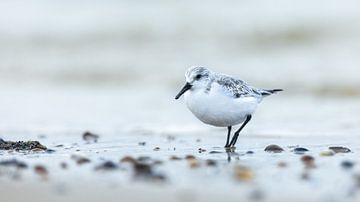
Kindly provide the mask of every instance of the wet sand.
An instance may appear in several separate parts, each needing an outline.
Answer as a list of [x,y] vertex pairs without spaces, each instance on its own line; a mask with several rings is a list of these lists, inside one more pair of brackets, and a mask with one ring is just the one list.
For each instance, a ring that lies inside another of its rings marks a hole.
[[[10,103],[9,96],[15,104],[1,109],[6,118],[2,123],[1,139],[14,141],[23,140],[37,140],[48,147],[49,152],[18,152],[0,151],[0,162],[15,159],[26,164],[28,168],[17,168],[13,166],[0,166],[0,186],[4,194],[1,201],[114,201],[240,201],[355,201],[359,199],[360,184],[359,149],[360,142],[356,137],[358,126],[352,114],[357,98],[349,98],[345,100],[329,98],[305,97],[301,99],[281,94],[264,100],[263,107],[258,109],[254,121],[242,132],[235,152],[225,152],[224,147],[226,130],[206,126],[196,120],[186,109],[182,102],[174,102],[170,91],[160,91],[150,103],[140,104],[148,97],[148,93],[119,93],[115,90],[88,91],[84,90],[74,91],[60,89],[50,90],[44,89],[28,90],[3,91],[3,102]],[[277,153],[267,152],[263,150],[272,143],[280,146],[284,151]],[[333,146],[344,146],[352,151],[344,153],[333,153],[328,148]],[[339,118],[348,117],[349,121],[342,119],[337,123],[327,115],[339,113]],[[100,136],[95,142],[91,135],[84,140],[83,134],[86,130]],[[298,154],[292,151],[300,146],[310,151]],[[23,102],[15,97],[28,96],[27,102]],[[301,109],[285,103],[300,103]],[[314,111],[310,120],[307,111]],[[46,98],[47,102],[39,102]],[[272,104],[276,107],[266,107]]]

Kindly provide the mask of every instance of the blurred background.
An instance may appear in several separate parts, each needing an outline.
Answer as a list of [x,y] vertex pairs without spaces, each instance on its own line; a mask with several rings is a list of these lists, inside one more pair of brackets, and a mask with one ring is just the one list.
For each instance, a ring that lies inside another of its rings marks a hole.
[[[4,119],[0,125],[3,132],[21,132],[25,130],[46,131],[74,128],[96,128],[100,130],[130,126],[156,128],[160,130],[179,130],[178,124],[184,124],[205,130],[189,113],[182,102],[174,103],[173,97],[184,83],[184,71],[191,65],[206,65],[216,71],[236,75],[254,86],[272,88],[285,88],[285,92],[267,100],[265,106],[278,109],[267,110],[263,108],[258,121],[264,125],[264,133],[318,133],[348,130],[357,132],[359,128],[358,105],[360,90],[360,2],[355,0],[340,1],[318,0],[305,0],[297,2],[283,0],[271,1],[264,0],[238,1],[173,1],[165,0],[149,1],[51,0],[30,1],[12,0],[0,2],[0,84],[2,91],[0,113]],[[261,133],[255,126],[252,132]],[[275,124],[283,123],[281,129]]]

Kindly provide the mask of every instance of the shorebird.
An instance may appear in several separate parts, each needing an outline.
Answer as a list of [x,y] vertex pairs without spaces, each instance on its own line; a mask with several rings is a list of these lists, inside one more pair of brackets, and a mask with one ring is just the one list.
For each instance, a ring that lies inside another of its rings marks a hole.
[[[185,72],[186,83],[185,85],[176,96],[175,99],[179,99],[184,94],[186,104],[189,110],[203,123],[218,127],[227,127],[228,130],[225,148],[234,148],[241,130],[247,125],[256,109],[258,105],[264,97],[268,96],[277,92],[282,91],[282,89],[274,89],[270,90],[252,87],[242,80],[231,76],[214,72],[205,67],[195,66],[190,68]],[[240,127],[234,134],[230,142],[231,131],[232,127],[240,124],[243,123]]]

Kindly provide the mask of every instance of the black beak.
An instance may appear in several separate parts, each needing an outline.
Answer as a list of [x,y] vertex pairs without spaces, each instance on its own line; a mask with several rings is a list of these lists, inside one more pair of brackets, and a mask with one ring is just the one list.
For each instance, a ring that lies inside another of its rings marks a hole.
[[176,100],[180,98],[182,94],[183,95],[187,90],[191,89],[192,85],[191,84],[187,82],[185,85],[176,96],[175,98]]

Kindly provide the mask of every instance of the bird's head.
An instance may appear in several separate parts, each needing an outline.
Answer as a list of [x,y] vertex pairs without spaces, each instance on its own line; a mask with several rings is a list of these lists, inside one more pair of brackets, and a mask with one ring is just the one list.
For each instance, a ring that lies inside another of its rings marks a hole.
[[184,86],[176,96],[175,99],[177,99],[181,97],[186,91],[201,88],[203,88],[208,85],[207,84],[209,80],[211,73],[211,71],[205,67],[197,66],[193,66],[188,69],[185,74],[186,82],[185,86]]

